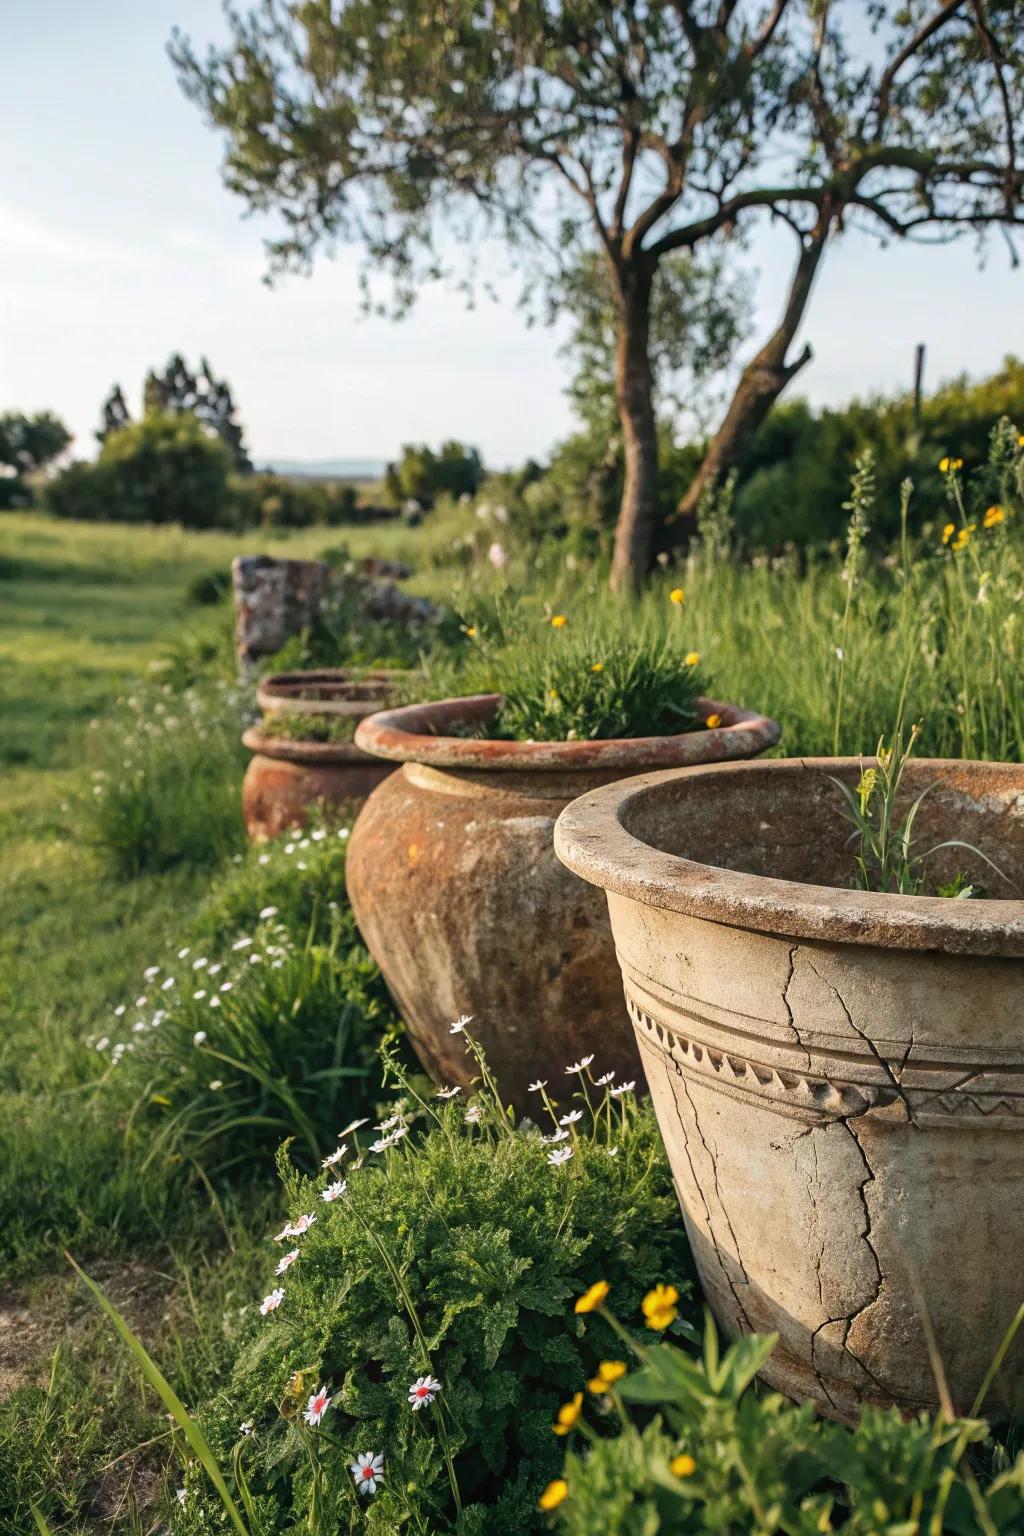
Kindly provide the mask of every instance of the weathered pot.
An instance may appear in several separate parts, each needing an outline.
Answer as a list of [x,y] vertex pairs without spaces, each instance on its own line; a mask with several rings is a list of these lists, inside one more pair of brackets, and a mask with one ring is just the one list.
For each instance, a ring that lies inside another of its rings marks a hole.
[[551,840],[555,819],[565,804],[587,789],[650,767],[756,754],[778,740],[776,723],[732,706],[702,699],[702,712],[722,715],[721,727],[672,737],[560,743],[532,743],[460,738],[450,732],[487,724],[501,700],[497,694],[382,712],[359,725],[357,745],[405,766],[371,795],[354,828],[347,860],[348,887],[357,922],[402,1011],[421,1061],[436,1080],[469,1085],[472,1064],[460,1039],[449,1034],[450,1020],[470,1013],[507,1100],[523,1110],[529,1101],[528,1084],[539,1075],[564,1083],[566,1065],[592,1052],[597,1070],[637,1076],[635,1048],[624,1012],[604,897],[574,877],[556,860]]
[[[253,754],[243,782],[243,814],[250,839],[259,841],[278,836],[283,831],[304,826],[312,809],[317,806],[340,807],[363,800],[392,770],[377,759],[369,757],[352,742],[320,742],[268,736],[255,726],[244,731],[242,742]],[[294,717],[321,716],[366,718],[393,696],[400,673],[383,670],[361,673],[337,669],[276,674],[260,681],[256,698],[261,710]]]
[[[967,1411],[1024,1293],[1024,901],[881,896],[840,888],[853,872],[853,854],[833,775],[855,784],[862,765],[849,760],[780,760],[652,775],[592,792],[565,809],[554,842],[567,867],[606,891],[624,989],[705,1292],[727,1333],[778,1331],[781,1341],[763,1375],[772,1385],[847,1419],[867,1400],[913,1410],[937,1402],[922,1316],[930,1317],[956,1406]],[[909,797],[934,784],[915,825],[922,850],[953,836],[977,845],[1011,878],[1010,888],[965,849],[945,850],[928,863],[931,878],[948,881],[960,868],[990,888],[1024,892],[1024,767],[987,763],[920,761],[905,776]],[[1013,1397],[1024,1382],[1024,1354],[1017,1340],[999,1382]]]

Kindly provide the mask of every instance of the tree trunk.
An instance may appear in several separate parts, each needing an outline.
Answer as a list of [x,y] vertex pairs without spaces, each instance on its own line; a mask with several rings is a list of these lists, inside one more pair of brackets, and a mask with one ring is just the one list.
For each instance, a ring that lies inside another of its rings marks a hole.
[[783,317],[774,333],[744,369],[722,423],[712,439],[701,466],[673,514],[672,522],[682,523],[687,534],[695,532],[697,510],[702,495],[731,469],[787,385],[812,357],[811,347],[806,346],[795,360],[788,364],[785,357],[804,315],[828,236],[829,220],[825,213],[805,242],[793,276]]
[[615,393],[623,437],[625,472],[623,492],[616,529],[610,583],[613,592],[639,587],[649,568],[658,509],[658,443],[653,398],[653,381],[649,350],[649,328],[653,267],[637,264],[617,272],[619,323],[616,351]]

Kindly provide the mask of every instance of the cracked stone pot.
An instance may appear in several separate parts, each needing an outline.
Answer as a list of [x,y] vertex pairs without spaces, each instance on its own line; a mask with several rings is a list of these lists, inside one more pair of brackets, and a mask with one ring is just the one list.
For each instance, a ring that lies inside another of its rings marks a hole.
[[[967,1412],[1024,1293],[1024,901],[884,896],[844,889],[854,858],[834,776],[854,785],[862,765],[846,760],[775,760],[656,774],[591,792],[565,809],[556,827],[555,849],[571,871],[605,889],[626,997],[703,1287],[727,1333],[778,1331],[780,1342],[763,1374],[771,1385],[848,1419],[867,1401],[913,1410],[937,1403],[921,1314],[930,1317],[957,1410]],[[1024,767],[990,763],[919,761],[905,772],[908,799],[933,784],[915,826],[921,849],[953,837],[974,843],[1024,892]],[[928,864],[931,880],[949,880],[960,868],[986,886],[1007,888],[974,854],[947,848]],[[1024,1354],[1019,1337],[996,1384],[1015,1404],[1024,1379]]]
[[[303,827],[314,806],[340,807],[361,801],[392,771],[389,766],[367,755],[351,742],[301,741],[288,736],[271,736],[252,726],[243,733],[242,742],[253,754],[243,781],[243,814],[249,837],[256,842],[275,837],[287,829]],[[275,674],[260,681],[256,699],[262,711],[298,719],[304,716],[362,719],[373,713],[393,695],[397,680],[405,674],[386,670],[358,672],[335,669]]]
[[400,1007],[419,1057],[435,1080],[469,1086],[472,1066],[460,1037],[449,1034],[450,1020],[470,1013],[506,1099],[522,1110],[530,1107],[529,1082],[539,1075],[563,1082],[565,1065],[592,1052],[601,1069],[637,1076],[637,1054],[623,1006],[604,897],[557,862],[551,842],[555,819],[566,804],[587,789],[654,767],[754,755],[779,739],[776,723],[728,704],[699,699],[701,714],[720,713],[722,726],[670,737],[539,744],[471,738],[454,732],[486,728],[501,699],[493,694],[384,711],[359,725],[357,745],[404,766],[370,796],[354,827],[346,863],[349,895],[361,932]]

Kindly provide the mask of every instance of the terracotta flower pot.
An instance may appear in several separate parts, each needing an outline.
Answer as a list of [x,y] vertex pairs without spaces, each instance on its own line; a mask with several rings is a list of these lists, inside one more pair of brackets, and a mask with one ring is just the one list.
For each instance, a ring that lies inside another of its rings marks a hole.
[[[853,851],[834,776],[855,784],[861,764],[847,760],[779,760],[658,774],[592,792],[565,809],[555,832],[556,851],[568,868],[606,891],[625,992],[704,1288],[717,1317],[729,1333],[778,1331],[781,1340],[764,1374],[772,1385],[849,1418],[867,1401],[914,1409],[937,1402],[922,1316],[930,1317],[956,1406],[967,1412],[1024,1293],[1024,901],[878,895],[841,888],[853,873]],[[960,868],[992,890],[1024,891],[1024,767],[987,763],[919,761],[906,771],[908,798],[933,784],[914,829],[922,850],[953,837],[975,844],[1011,878],[1012,888],[964,849],[947,849],[928,862],[929,878],[948,881]],[[997,1386],[1014,1394],[1022,1382],[1023,1340],[1018,1337]]]
[[702,712],[722,715],[721,727],[671,737],[559,743],[498,741],[454,736],[454,729],[487,726],[501,697],[485,695],[387,711],[362,722],[355,738],[360,747],[405,766],[370,796],[353,831],[347,862],[349,894],[361,931],[400,1006],[419,1056],[435,1080],[468,1085],[472,1070],[462,1041],[449,1033],[449,1023],[463,1013],[472,1015],[505,1097],[521,1109],[533,1103],[527,1085],[539,1075],[563,1086],[566,1065],[592,1053],[596,1069],[636,1077],[638,1062],[626,1019],[603,896],[565,871],[554,855],[551,835],[559,810],[583,790],[656,766],[752,755],[778,740],[776,723],[727,704],[699,700]]
[[[305,826],[311,809],[318,805],[333,807],[361,801],[393,770],[363,752],[352,742],[318,742],[266,735],[260,727],[251,727],[244,732],[242,742],[253,754],[243,782],[243,814],[250,839],[259,841],[278,836],[283,830]],[[262,711],[298,719],[304,716],[363,719],[393,696],[397,680],[404,674],[383,670],[362,673],[336,669],[282,674],[266,677],[258,686],[257,701]]]

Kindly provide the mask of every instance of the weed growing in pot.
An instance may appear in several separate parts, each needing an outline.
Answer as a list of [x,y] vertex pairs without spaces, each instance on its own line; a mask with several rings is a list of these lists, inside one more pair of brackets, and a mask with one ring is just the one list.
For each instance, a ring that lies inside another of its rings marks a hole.
[[701,674],[699,655],[688,646],[683,625],[681,588],[678,601],[660,621],[651,616],[641,619],[631,608],[612,610],[602,606],[596,617],[585,610],[539,613],[504,600],[490,605],[489,612],[465,624],[470,649],[456,660],[429,667],[427,687],[419,690],[420,697],[493,692],[502,694],[502,703],[486,734],[495,738],[539,741],[584,740],[669,735],[701,727],[695,700],[708,686]]
[[[515,1127],[483,1062],[481,1090],[467,1103],[457,1089],[418,1100],[413,1082],[392,1064],[402,1097],[357,1149],[350,1127],[319,1179],[302,1178],[281,1159],[290,1213],[268,1255],[265,1298],[253,1306],[251,1331],[228,1382],[198,1416],[222,1467],[233,1464],[264,1532],[393,1530],[522,1533],[538,1528],[537,1496],[561,1463],[562,1444],[552,1429],[565,1389],[581,1391],[615,1343],[609,1327],[564,1326],[574,1301],[598,1276],[630,1307],[656,1279],[685,1269],[686,1247],[652,1114],[636,1106],[626,1085],[614,1096],[579,1062],[548,1102],[559,1124],[547,1135],[528,1123]],[[184,1477],[185,1496],[175,1529],[190,1532],[212,1519],[218,1504],[199,1468]]]
[[[924,865],[931,856],[947,848],[960,848],[982,861],[1007,888],[1011,883],[994,862],[973,845],[961,839],[946,839],[928,849],[920,850],[915,839],[914,826],[921,807],[933,786],[928,786],[916,798],[901,818],[897,817],[897,799],[902,779],[921,733],[920,725],[913,725],[905,741],[902,721],[889,745],[880,738],[873,766],[864,770],[854,790],[837,779],[833,780],[844,799],[843,816],[854,826],[856,887],[868,891],[914,896],[925,893]],[[964,900],[981,893],[959,872],[952,881],[936,890],[938,895]]]
[[244,843],[239,787],[246,758],[239,741],[245,703],[245,694],[229,686],[193,686],[176,695],[170,688],[139,690],[123,700],[116,718],[94,739],[92,789],[84,804],[86,834],[106,854],[117,871],[128,878],[144,871],[162,871],[179,864],[198,866],[213,865]]
[[306,742],[333,743],[350,743],[353,739],[360,717],[355,715],[321,715],[311,714],[297,715],[285,714],[278,711],[265,711],[258,727],[259,734],[267,738]]
[[[1004,1449],[991,1440],[986,1422],[976,1417],[959,1421],[943,1414],[904,1419],[897,1412],[866,1408],[854,1429],[815,1418],[811,1405],[796,1407],[777,1394],[754,1391],[752,1380],[771,1354],[777,1336],[745,1336],[721,1354],[713,1323],[707,1319],[703,1351],[697,1357],[640,1329],[636,1338],[602,1307],[619,1334],[624,1358],[589,1384],[589,1397],[573,1422],[577,1445],[539,1499],[567,1536],[653,1536],[712,1530],[754,1536],[810,1536],[839,1529],[850,1536],[950,1531],[967,1536],[1019,1531],[1024,1513],[1024,1454],[1011,1463]],[[644,1299],[641,1320],[659,1332],[658,1297]]]

